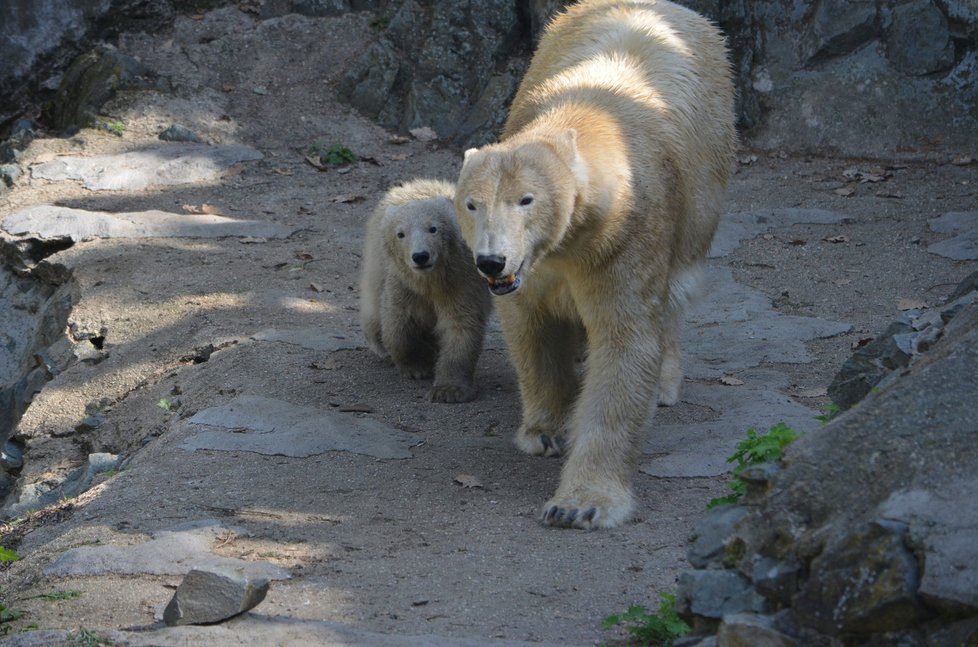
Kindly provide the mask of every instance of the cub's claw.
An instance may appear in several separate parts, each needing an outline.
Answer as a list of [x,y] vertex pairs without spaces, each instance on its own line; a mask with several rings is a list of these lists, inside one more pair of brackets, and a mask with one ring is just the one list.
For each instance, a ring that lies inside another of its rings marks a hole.
[[540,455],[548,457],[554,457],[561,456],[566,450],[566,440],[562,435],[542,431],[539,427],[528,428],[524,426],[516,433],[515,443],[520,450],[531,455]]
[[440,403],[462,403],[472,401],[476,396],[477,390],[471,386],[445,385],[435,385],[429,392],[428,397],[431,402]]

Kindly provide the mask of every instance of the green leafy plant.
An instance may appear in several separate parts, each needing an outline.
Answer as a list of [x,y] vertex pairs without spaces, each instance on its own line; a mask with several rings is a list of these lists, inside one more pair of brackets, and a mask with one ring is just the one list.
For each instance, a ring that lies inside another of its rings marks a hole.
[[322,143],[318,143],[310,148],[310,154],[318,157],[319,162],[324,165],[335,166],[356,162],[359,158],[350,149],[339,144],[333,144],[327,148]]
[[171,411],[174,409],[173,405],[169,400],[165,398],[161,398],[158,403],[157,406],[165,411]]
[[75,590],[65,590],[61,591],[56,591],[49,593],[41,594],[35,597],[39,599],[54,601],[58,601],[76,599],[82,595],[81,591]]
[[0,562],[10,562],[15,561],[20,559],[20,556],[14,551],[0,546]]
[[609,616],[602,621],[602,628],[608,630],[620,625],[624,626],[633,639],[639,644],[645,646],[661,646],[668,647],[675,640],[689,632],[690,628],[677,614],[675,608],[676,600],[674,594],[662,593],[660,606],[657,612],[650,612],[641,606],[632,606],[623,614]]
[[823,413],[814,417],[824,425],[828,423],[833,418],[842,410],[840,406],[834,403],[830,403],[823,408]]
[[779,460],[783,454],[784,449],[802,435],[783,422],[775,424],[766,434],[759,434],[753,427],[748,430],[746,439],[738,443],[736,452],[728,458],[727,462],[736,464],[733,470],[733,478],[727,485],[733,492],[729,495],[713,499],[707,504],[707,509],[736,502],[747,492],[747,484],[740,476],[747,467]]

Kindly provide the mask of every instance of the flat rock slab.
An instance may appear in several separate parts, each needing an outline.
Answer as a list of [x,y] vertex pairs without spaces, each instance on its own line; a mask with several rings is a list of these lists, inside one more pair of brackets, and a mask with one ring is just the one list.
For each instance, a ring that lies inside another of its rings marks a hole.
[[712,259],[726,256],[736,249],[742,241],[764,233],[775,227],[782,227],[800,224],[833,224],[841,222],[846,216],[840,213],[819,209],[783,208],[744,212],[730,213],[722,215],[708,255]]
[[954,237],[928,246],[927,251],[953,260],[978,260],[978,211],[974,212],[949,212],[928,222],[930,229],[938,233],[955,234]]
[[296,230],[271,223],[252,220],[239,220],[217,215],[205,214],[178,214],[154,210],[149,211],[112,213],[68,208],[49,205],[27,207],[3,218],[2,227],[10,235],[31,235],[41,238],[69,238],[76,242],[98,238],[216,238],[231,237],[286,238]]
[[248,451],[261,454],[297,457],[307,457],[331,451],[345,451],[385,459],[412,458],[410,448],[418,444],[418,439],[413,435],[376,420],[305,406],[296,405],[280,400],[258,396],[237,396],[228,404],[200,411],[186,421],[192,425],[205,425],[235,431],[204,431],[194,434],[179,446],[186,450]]
[[167,186],[213,181],[235,164],[262,159],[262,153],[252,147],[241,145],[226,145],[216,146],[192,144],[174,144],[146,150],[129,152],[120,154],[85,157],[64,157],[32,166],[31,173],[33,178],[54,181],[79,180],[87,189],[94,190],[138,191],[153,186]]
[[353,350],[362,345],[348,336],[316,328],[288,330],[280,329],[266,329],[252,335],[252,339],[257,341],[280,342],[302,347],[311,350],[329,352],[341,350]]
[[694,379],[709,379],[755,367],[765,362],[798,364],[814,361],[805,346],[805,342],[818,338],[829,337],[848,332],[852,325],[809,317],[782,314],[773,309],[769,299],[759,291],[736,282],[728,266],[707,267],[703,284],[705,288],[687,312],[683,331],[684,371],[687,377]]
[[[321,647],[558,647],[556,643],[532,642],[483,638],[454,638],[432,635],[383,634],[327,621],[299,620],[280,616],[270,617],[253,614],[247,614],[220,624],[205,626],[181,626],[139,631],[91,630],[117,644],[133,647],[156,647],[160,645],[192,645],[196,647],[224,647],[228,645],[263,647],[270,645],[314,645]],[[4,647],[37,647],[68,642],[70,632],[62,631],[40,630],[10,635],[4,639]],[[559,647],[575,647],[563,641]]]
[[51,577],[80,576],[99,576],[109,574],[183,575],[197,565],[208,565],[234,569],[242,569],[252,577],[262,577],[272,580],[282,580],[290,577],[286,571],[272,564],[221,557],[211,551],[213,544],[226,533],[247,534],[246,530],[236,527],[226,527],[216,520],[208,519],[181,525],[170,529],[153,533],[149,541],[128,546],[118,545],[86,546],[68,550],[44,570],[44,575]]
[[660,425],[653,419],[645,433],[643,448],[645,455],[639,469],[644,473],[658,477],[707,477],[725,474],[733,468],[726,460],[736,449],[736,445],[745,438],[747,430],[752,427],[762,434],[779,422],[783,422],[798,432],[809,432],[821,424],[815,419],[816,412],[796,402],[779,390],[784,386],[784,377],[774,372],[758,370],[741,374],[742,386],[728,386],[720,384],[684,383],[681,395],[682,402],[708,407],[721,412],[717,419],[699,423]]

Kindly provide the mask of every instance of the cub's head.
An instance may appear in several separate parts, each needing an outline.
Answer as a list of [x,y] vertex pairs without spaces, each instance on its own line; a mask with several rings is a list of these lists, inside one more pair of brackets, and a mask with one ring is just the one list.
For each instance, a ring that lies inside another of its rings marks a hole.
[[586,182],[586,170],[578,154],[574,129],[557,135],[543,138],[511,140],[466,152],[455,195],[455,210],[463,236],[474,254],[476,266],[488,282],[490,291],[499,296],[515,292],[524,284],[535,262],[558,247],[570,224],[578,188]]
[[445,196],[426,199],[412,200],[402,204],[389,206],[384,214],[383,229],[384,242],[390,256],[410,270],[416,272],[427,272],[433,270],[445,258],[450,246],[456,243],[459,238],[451,201]]

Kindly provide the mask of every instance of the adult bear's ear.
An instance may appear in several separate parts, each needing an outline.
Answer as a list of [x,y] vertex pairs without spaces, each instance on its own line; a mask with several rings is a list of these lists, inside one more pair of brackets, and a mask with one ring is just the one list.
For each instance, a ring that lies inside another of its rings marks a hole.
[[556,136],[554,143],[555,149],[558,155],[574,172],[577,180],[579,184],[586,184],[588,178],[587,169],[584,161],[579,154],[577,143],[577,132],[575,128],[570,128]]

